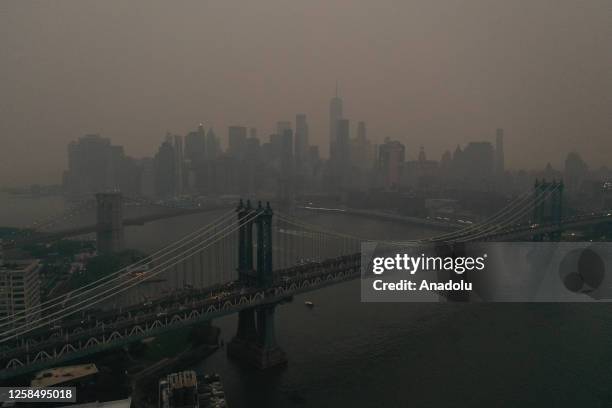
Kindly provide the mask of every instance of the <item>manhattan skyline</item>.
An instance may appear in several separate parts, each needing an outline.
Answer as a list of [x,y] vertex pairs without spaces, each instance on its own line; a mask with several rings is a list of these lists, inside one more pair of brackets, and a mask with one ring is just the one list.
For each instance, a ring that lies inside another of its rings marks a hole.
[[568,152],[577,151],[593,168],[609,164],[606,156],[611,146],[612,77],[609,72],[612,60],[608,47],[611,31],[600,0],[578,5],[574,2],[472,2],[462,5],[447,1],[432,5],[422,1],[399,4],[386,3],[374,8],[366,3],[347,2],[292,4],[268,1],[245,5],[237,2],[168,4],[107,2],[99,4],[66,1],[58,4],[7,2],[0,4],[0,85],[0,185],[59,182],[65,165],[67,143],[85,134],[98,133],[122,145],[134,157],[151,156],[167,132],[184,135],[202,122],[212,126],[226,147],[228,125],[255,127],[261,140],[274,132],[277,121],[294,120],[296,112],[308,115],[310,142],[321,147],[322,156],[327,157],[329,130],[329,103],[338,79],[343,103],[343,116],[351,121],[351,137],[355,137],[357,121],[366,121],[370,138],[378,144],[388,137],[407,144],[407,157],[415,159],[422,144],[436,161],[444,151],[473,140],[495,141],[495,128],[505,129],[506,168],[540,169],[548,162],[559,168]]

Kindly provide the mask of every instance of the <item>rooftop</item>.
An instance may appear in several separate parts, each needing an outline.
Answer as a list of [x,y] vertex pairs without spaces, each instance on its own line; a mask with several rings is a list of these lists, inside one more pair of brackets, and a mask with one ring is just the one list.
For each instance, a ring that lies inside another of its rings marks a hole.
[[98,369],[94,363],[80,365],[68,366],[54,368],[41,371],[36,374],[30,385],[33,387],[46,387],[56,385],[73,380],[86,377],[98,373]]

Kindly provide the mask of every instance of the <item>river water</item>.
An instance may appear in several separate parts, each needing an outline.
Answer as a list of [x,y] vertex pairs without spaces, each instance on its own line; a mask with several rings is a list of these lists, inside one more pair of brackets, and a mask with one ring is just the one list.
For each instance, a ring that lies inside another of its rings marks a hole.
[[[289,355],[289,366],[280,370],[261,372],[227,359],[223,349],[202,362],[194,362],[194,366],[207,371],[219,372],[223,379],[230,407],[436,407],[543,407],[610,406],[612,396],[612,308],[605,304],[366,304],[360,302],[359,281],[355,280],[295,297],[294,302],[277,307],[276,331],[278,342]],[[300,214],[306,221],[323,225],[328,229],[374,238],[403,239],[417,238],[434,232],[385,222],[359,219],[340,215]],[[153,250],[212,220],[215,213],[165,220],[126,230],[127,246],[147,251]],[[41,200],[21,199],[0,195],[0,225],[24,225],[35,216],[42,217],[62,209],[62,200],[54,197]],[[227,344],[236,330],[236,315],[214,321]],[[315,307],[311,309],[304,306],[304,300],[314,301]]]

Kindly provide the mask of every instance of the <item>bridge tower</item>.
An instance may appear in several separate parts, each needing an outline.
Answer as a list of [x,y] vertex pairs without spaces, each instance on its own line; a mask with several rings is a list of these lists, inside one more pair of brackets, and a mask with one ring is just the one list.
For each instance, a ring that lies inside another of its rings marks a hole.
[[97,242],[98,252],[102,254],[111,254],[119,252],[123,250],[124,244],[123,217],[123,200],[121,192],[113,192],[109,193],[100,193],[96,194],[97,206]]
[[554,242],[560,238],[561,230],[561,225],[563,214],[563,195],[564,185],[562,181],[556,181],[548,182],[545,180],[540,181],[536,179],[534,186],[534,206],[533,223],[541,225],[549,224],[560,228],[547,234],[540,234],[533,237],[535,241],[541,241],[547,239]]
[[[236,210],[240,227],[239,232],[239,280],[244,284],[257,287],[265,290],[273,284],[272,244],[272,222],[273,212],[268,203],[264,209],[260,202],[257,209],[252,209],[249,201],[244,205],[242,200]],[[231,357],[246,361],[262,369],[283,365],[287,362],[286,353],[276,344],[274,324],[275,302],[248,309],[239,312],[237,333],[227,347],[227,353]],[[253,226],[256,226],[257,246],[257,269],[253,270]]]

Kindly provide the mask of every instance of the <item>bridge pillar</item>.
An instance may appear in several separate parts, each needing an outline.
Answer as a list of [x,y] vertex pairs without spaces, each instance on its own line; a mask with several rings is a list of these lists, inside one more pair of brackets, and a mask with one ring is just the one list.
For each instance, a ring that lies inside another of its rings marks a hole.
[[239,279],[243,284],[250,285],[255,284],[256,275],[255,274],[253,262],[253,225],[255,221],[254,219],[248,219],[253,217],[253,210],[248,199],[245,206],[241,200],[239,205],[236,210],[238,217],[238,222],[240,226],[239,231],[239,254],[238,267]]
[[257,325],[258,335],[256,359],[257,359],[256,365],[262,369],[284,365],[288,362],[286,354],[278,345],[276,341],[274,319],[276,304],[261,306],[257,312]]
[[[253,269],[253,224],[254,220],[248,220],[253,214],[250,201],[246,201],[246,206],[241,199],[236,211],[239,225],[238,266],[239,281],[244,285],[253,285],[255,282],[255,272]],[[239,312],[237,333],[233,340],[228,344],[228,354],[240,354],[241,350],[249,342],[255,341],[257,337],[255,315],[255,309],[251,308]]]
[[272,246],[272,220],[273,212],[268,202],[265,208],[263,208],[260,201],[258,210],[260,214],[257,218],[257,284],[261,287],[269,287],[273,282]]
[[[256,286],[265,290],[273,284],[272,244],[272,210],[268,204],[264,209],[260,202],[257,211],[257,216],[250,222],[244,223],[248,216],[254,214],[248,201],[246,207],[241,203],[237,209],[239,222],[244,225],[239,232],[239,278],[244,284]],[[275,337],[274,318],[276,304],[267,304],[239,312],[237,334],[228,344],[227,350],[228,356],[247,362],[261,369],[283,365],[287,363],[286,353],[277,345]],[[257,270],[253,274],[253,250],[252,229],[253,223],[257,226]],[[257,318],[255,322],[255,313]]]
[[239,317],[238,328],[236,336],[238,338],[245,341],[252,341],[257,338],[257,334],[255,316],[255,308],[251,308],[239,312]]
[[559,240],[561,233],[561,223],[563,215],[563,195],[564,185],[562,181],[558,182],[554,181],[550,182],[536,180],[534,187],[534,209],[533,222],[540,225],[547,224],[551,224],[559,226],[559,230],[551,232],[547,234],[542,234],[534,235],[533,241],[542,241],[546,239],[550,241],[555,241]]
[[96,194],[97,206],[97,236],[96,236],[98,251],[101,254],[111,254],[119,252],[123,250],[124,246],[123,213],[123,201],[121,192],[113,192],[111,193],[100,193]]

